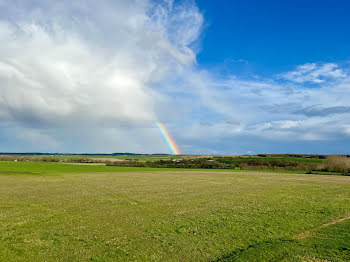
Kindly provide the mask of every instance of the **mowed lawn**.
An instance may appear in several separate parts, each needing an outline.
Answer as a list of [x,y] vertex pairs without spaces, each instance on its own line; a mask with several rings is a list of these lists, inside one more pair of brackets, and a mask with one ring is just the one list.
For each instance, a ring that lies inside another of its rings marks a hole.
[[325,261],[350,261],[350,177],[317,175],[237,172],[147,169],[94,166],[83,166],[55,163],[38,163],[0,162],[0,261]]

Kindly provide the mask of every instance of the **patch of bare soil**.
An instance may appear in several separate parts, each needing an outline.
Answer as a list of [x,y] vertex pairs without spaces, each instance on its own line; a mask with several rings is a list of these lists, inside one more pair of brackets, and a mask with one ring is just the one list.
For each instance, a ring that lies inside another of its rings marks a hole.
[[124,159],[110,158],[92,158],[92,160],[99,161],[105,161],[116,162],[120,162],[125,161]]
[[103,163],[69,163],[71,162],[65,163],[63,161],[63,164],[74,165],[80,165],[95,166],[104,166],[107,164]]
[[314,232],[320,229],[328,227],[332,225],[337,224],[350,219],[350,214],[347,214],[346,216],[339,218],[333,220],[320,226],[320,227],[315,228],[311,230],[306,231],[299,234],[293,236],[293,239],[305,239],[313,235]]

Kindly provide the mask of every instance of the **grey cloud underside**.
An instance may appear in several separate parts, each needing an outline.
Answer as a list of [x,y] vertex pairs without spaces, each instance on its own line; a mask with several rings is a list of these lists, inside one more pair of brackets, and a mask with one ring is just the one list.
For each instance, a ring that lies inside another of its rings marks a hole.
[[213,126],[213,124],[209,122],[205,121],[201,121],[200,124],[202,126]]
[[226,124],[235,126],[240,125],[240,122],[234,119],[224,119],[224,120]]
[[316,106],[302,107],[301,105],[297,104],[285,104],[281,105],[265,105],[261,106],[261,109],[265,110],[267,112],[275,114],[287,114],[304,115],[309,117],[313,117],[318,116],[323,117],[336,114],[346,114],[350,113],[350,107],[348,106],[338,106],[328,107]]

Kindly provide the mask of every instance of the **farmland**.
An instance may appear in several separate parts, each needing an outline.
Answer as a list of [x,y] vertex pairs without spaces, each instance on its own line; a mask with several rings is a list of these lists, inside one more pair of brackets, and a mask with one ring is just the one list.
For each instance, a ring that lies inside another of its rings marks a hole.
[[[83,155],[55,154],[51,155],[41,154],[10,154],[0,155],[0,161],[37,162],[53,162],[83,164],[89,164],[124,167],[164,168],[209,169],[222,169],[246,171],[250,170],[268,172],[293,172],[315,174],[321,174],[350,175],[350,155],[300,155],[288,154],[265,155],[226,156],[192,155],[151,155],[123,154],[118,153],[114,154],[89,154]],[[95,169],[86,169],[90,171]],[[107,169],[98,169],[101,170],[109,170]]]
[[5,161],[0,163],[0,261],[53,261],[350,261],[350,176],[321,175],[269,172],[243,172],[239,170],[208,170],[80,165],[65,163],[23,162]]

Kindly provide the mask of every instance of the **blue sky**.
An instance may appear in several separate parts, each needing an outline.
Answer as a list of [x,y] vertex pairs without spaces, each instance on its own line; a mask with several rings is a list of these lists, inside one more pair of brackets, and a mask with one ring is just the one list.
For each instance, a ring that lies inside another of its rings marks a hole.
[[48,2],[43,0],[0,0],[0,141],[0,151],[17,152],[41,151],[52,152],[101,152],[170,153],[155,124],[158,120],[165,124],[184,154],[321,153],[349,153],[350,131],[350,19],[348,15],[350,4],[346,1],[259,1],[123,0],[89,1],[85,0]]
[[330,61],[334,62],[345,61],[349,59],[350,18],[348,12],[350,5],[349,1],[305,1],[301,0],[291,1],[246,1],[242,0],[236,1],[226,1],[222,0],[214,1],[197,1],[199,7],[206,19],[202,45],[202,51],[198,56],[199,64],[210,65],[222,63],[228,59],[238,60],[242,59],[248,61],[254,65],[252,69],[262,73],[266,72],[274,73],[289,69],[303,63],[319,61]]

